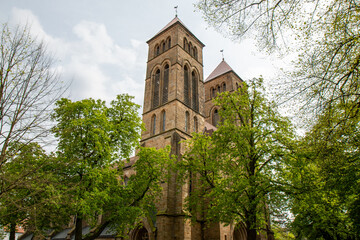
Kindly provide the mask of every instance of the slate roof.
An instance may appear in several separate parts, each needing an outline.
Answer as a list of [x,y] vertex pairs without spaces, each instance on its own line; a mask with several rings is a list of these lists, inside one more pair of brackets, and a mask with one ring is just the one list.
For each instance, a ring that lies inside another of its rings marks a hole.
[[117,234],[115,230],[110,228],[108,225],[101,233],[99,237],[100,238],[115,238],[115,237]]
[[67,228],[58,233],[53,237],[50,239],[55,240],[65,240],[67,236],[68,233],[70,232],[71,228]]
[[28,235],[22,238],[23,234],[22,236],[19,236],[23,239],[21,240],[32,240],[33,236],[34,236],[32,232],[31,234]]
[[229,72],[234,70],[228,65],[224,59],[220,62],[220,63],[215,69],[207,78],[205,81],[206,82],[211,80],[219,76],[228,72]]
[[[82,228],[82,234],[83,236],[89,233],[91,229],[90,226],[85,226],[87,227]],[[71,240],[75,240],[75,233],[71,236]]]
[[164,31],[171,26],[178,22],[184,26],[186,28],[187,28],[177,16],[171,21],[163,28],[155,35],[157,35]]
[[211,136],[213,132],[217,130],[217,127],[205,121],[204,126],[205,126],[203,132],[208,135]]

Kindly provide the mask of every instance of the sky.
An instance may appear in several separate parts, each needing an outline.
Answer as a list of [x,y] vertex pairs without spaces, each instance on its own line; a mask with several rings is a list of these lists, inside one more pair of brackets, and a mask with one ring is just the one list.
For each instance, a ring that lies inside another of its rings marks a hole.
[[193,0],[133,0],[129,1],[111,0],[0,0],[0,23],[9,22],[11,26],[18,24],[31,26],[31,34],[44,41],[49,50],[56,60],[55,68],[64,82],[71,82],[67,96],[74,101],[86,98],[102,99],[108,102],[118,94],[127,93],[134,96],[137,104],[143,105],[143,99],[148,48],[146,41],[150,39],[175,17],[175,11],[174,6],[178,6],[178,16],[188,29],[206,45],[203,50],[204,80],[211,73],[222,60],[220,50],[224,49],[224,59],[243,80],[263,76],[267,82],[274,81],[280,65],[279,60],[257,49],[255,41],[251,39],[235,42],[224,37],[213,29],[204,21],[200,12],[196,11]]

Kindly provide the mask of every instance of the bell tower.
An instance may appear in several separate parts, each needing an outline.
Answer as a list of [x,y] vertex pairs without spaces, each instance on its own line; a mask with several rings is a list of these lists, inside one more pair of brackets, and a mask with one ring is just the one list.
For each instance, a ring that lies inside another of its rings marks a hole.
[[[203,45],[184,25],[176,16],[171,22],[147,42],[149,47],[145,86],[145,90],[143,114],[143,120],[147,129],[142,135],[142,142],[147,146],[151,146],[162,147],[150,143],[151,138],[155,140],[158,136],[170,131],[176,131],[185,138],[190,137],[191,132],[195,131],[199,131],[199,126],[202,124],[204,112],[204,94],[202,52]],[[188,113],[188,120],[185,114]]]
[[[205,98],[203,76],[203,60],[202,51],[204,44],[193,34],[188,30],[178,17],[176,17],[147,42],[149,47],[145,84],[145,92],[143,110],[143,119],[146,129],[142,134],[141,146],[163,148],[169,144],[173,155],[181,156],[183,150],[180,141],[190,138],[192,132],[201,132],[205,122],[204,115],[204,102]],[[185,185],[179,186],[176,182],[177,174],[173,173],[167,183],[163,183],[163,196],[157,205],[156,222],[156,233],[149,233],[160,240],[198,239],[194,235],[197,231],[185,218],[183,208],[184,202],[190,191],[190,187]]]

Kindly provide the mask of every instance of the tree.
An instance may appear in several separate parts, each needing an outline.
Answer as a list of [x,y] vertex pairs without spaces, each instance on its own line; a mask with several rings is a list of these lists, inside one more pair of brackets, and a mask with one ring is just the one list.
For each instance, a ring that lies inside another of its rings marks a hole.
[[357,107],[356,102],[359,102],[359,45],[359,14],[360,4],[354,0],[328,0],[302,1],[292,0],[288,1],[278,0],[237,0],[233,1],[225,0],[204,0],[198,2],[198,7],[204,14],[205,19],[214,27],[235,37],[240,38],[247,34],[253,34],[262,46],[271,48],[278,47],[284,50],[293,43],[296,47],[290,51],[298,55],[298,59],[294,67],[294,71],[284,90],[286,99],[291,99],[300,95],[305,110],[314,111],[320,113],[330,105],[349,100],[356,104],[352,107]]
[[[53,104],[59,97],[63,93],[63,89],[53,68],[53,60],[46,51],[44,43],[39,42],[32,38],[27,27],[22,28],[18,27],[11,31],[8,25],[3,24],[0,35],[0,169],[18,153],[24,145],[34,142],[40,142],[49,132],[50,128],[48,120],[50,116],[49,113]],[[0,194],[1,198],[6,197],[7,191],[12,189],[6,189],[2,188]],[[5,174],[0,181],[7,181],[13,176]],[[35,169],[31,168],[19,174],[25,176]]]
[[11,240],[15,240],[15,228],[20,226],[24,227],[30,224],[34,218],[34,209],[40,210],[45,201],[51,200],[50,188],[52,173],[47,171],[52,158],[46,154],[44,150],[36,143],[32,142],[33,143],[22,144],[20,143],[12,144],[8,150],[12,158],[3,165],[0,171],[1,185],[2,191],[7,193],[5,197],[0,198],[0,215],[1,217],[0,224],[7,227],[10,233],[9,238]]
[[295,156],[289,169],[291,182],[299,190],[292,194],[292,211],[294,216],[294,220],[292,226],[298,237],[313,239],[317,238],[330,239],[357,239],[360,233],[358,227],[360,223],[358,218],[359,200],[359,188],[357,182],[360,175],[359,160],[359,116],[357,116],[344,120],[344,115],[348,114],[352,115],[350,111],[357,111],[352,108],[352,104],[333,106],[317,118],[316,123],[311,130],[299,141]]
[[[358,189],[351,184],[359,175],[358,162],[359,147],[357,143],[359,138],[359,126],[358,122],[360,110],[359,66],[360,62],[359,45],[360,30],[359,19],[360,6],[358,1],[350,0],[285,1],[281,0],[267,1],[244,1],[240,0],[232,1],[200,1],[198,6],[204,14],[209,23],[218,28],[230,30],[231,34],[240,37],[247,33],[254,33],[262,45],[272,48],[287,49],[287,46],[281,44],[282,40],[289,39],[295,46],[292,52],[297,54],[297,60],[280,94],[292,104],[295,99],[300,100],[303,112],[309,116],[310,128],[297,151],[297,158],[303,159],[304,163],[299,165],[310,169],[308,174],[294,181],[300,189],[307,190],[294,196],[293,210],[296,215],[295,223],[305,236],[310,237],[319,236],[336,238],[338,234],[358,234],[359,216],[359,210]],[[322,212],[313,210],[321,204],[325,206]],[[303,177],[316,180],[319,185],[314,185]],[[299,170],[296,161],[292,168]],[[314,231],[306,232],[307,226]],[[317,224],[316,229],[309,222]]]
[[[150,199],[154,198],[159,189],[159,182],[162,178],[164,169],[169,163],[169,150],[142,149],[139,153],[139,158],[133,167],[136,173],[125,186],[122,170],[124,159],[128,158],[134,149],[138,145],[142,123],[137,113],[139,106],[132,102],[132,97],[125,95],[120,95],[110,103],[110,107],[106,106],[104,101],[89,99],[73,102],[68,99],[62,99],[57,102],[53,118],[58,124],[52,129],[59,141],[58,148],[58,156],[67,166],[64,172],[59,172],[60,180],[65,184],[62,205],[76,218],[75,229],[75,240],[82,240],[82,221],[85,220],[97,229],[83,239],[89,240],[96,238],[107,226],[111,224],[120,229],[134,225],[145,213],[151,203]],[[106,214],[105,221],[97,225],[99,216]]]
[[6,23],[1,26],[0,41],[0,213],[1,223],[9,226],[11,230],[10,239],[15,239],[14,231],[16,224],[25,224],[20,221],[30,217],[33,209],[42,205],[39,196],[43,195],[49,181],[48,176],[43,170],[49,161],[48,157],[38,143],[42,141],[50,131],[49,120],[52,105],[64,91],[63,87],[53,68],[53,60],[46,51],[45,44],[31,37],[29,28],[19,26],[12,30]]
[[261,92],[262,88],[262,79],[250,81],[249,87],[245,84],[235,93],[225,92],[215,99],[215,104],[221,107],[219,111],[221,119],[217,129],[211,136],[204,134],[197,134],[187,142],[187,149],[180,166],[185,172],[184,177],[192,177],[196,183],[188,199],[189,203],[189,209],[194,217],[198,216],[196,212],[201,210],[197,204],[201,200],[209,201],[207,218],[227,223],[234,221],[238,223],[242,221],[245,225],[248,239],[254,240],[258,234],[264,230],[269,230],[268,210],[273,211],[267,204],[276,197],[276,193],[281,193],[282,185],[284,181],[278,173],[282,170],[289,151],[287,149],[288,145],[293,137],[292,128],[289,120],[280,116],[277,112],[274,104],[266,100]]

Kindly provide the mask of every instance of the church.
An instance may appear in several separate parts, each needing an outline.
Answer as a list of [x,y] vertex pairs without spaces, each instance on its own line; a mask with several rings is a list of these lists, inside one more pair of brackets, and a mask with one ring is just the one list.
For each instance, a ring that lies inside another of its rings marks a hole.
[[[210,134],[214,131],[219,120],[218,107],[213,104],[212,99],[219,93],[225,91],[234,91],[242,84],[242,80],[223,59],[211,74],[205,80],[203,74],[203,50],[204,44],[185,26],[177,16],[147,42],[148,46],[148,56],[145,85],[143,112],[143,119],[146,129],[142,134],[141,145],[147,147],[163,148],[170,145],[172,154],[181,156],[184,150],[181,141],[191,138],[192,132],[205,132]],[[205,228],[200,223],[192,224],[187,220],[183,210],[186,198],[191,190],[191,184],[179,186],[176,181],[176,173],[174,173],[168,182],[162,184],[163,190],[163,195],[157,206],[156,221],[150,221],[144,220],[143,225],[130,233],[129,239],[140,240],[148,239],[157,240],[198,240],[202,239],[213,240],[237,240],[246,239],[246,230],[241,224],[224,226],[220,223],[211,223],[211,227]],[[125,174],[130,174],[131,164],[125,168]]]

